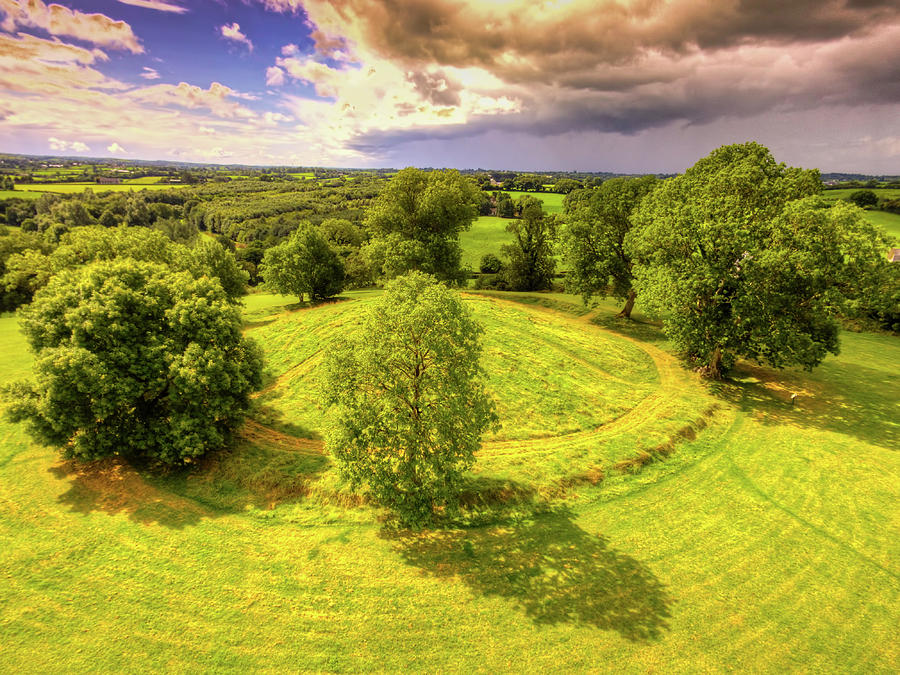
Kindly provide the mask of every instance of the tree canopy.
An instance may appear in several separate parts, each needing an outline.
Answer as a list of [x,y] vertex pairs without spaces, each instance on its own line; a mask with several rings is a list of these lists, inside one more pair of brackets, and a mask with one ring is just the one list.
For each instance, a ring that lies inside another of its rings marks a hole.
[[789,168],[775,162],[769,150],[756,143],[721,147],[680,176],[666,180],[642,201],[633,214],[634,228],[626,238],[626,250],[635,259],[634,286],[649,308],[664,317],[665,330],[676,346],[716,378],[740,356],[782,367],[790,364],[812,369],[829,352],[837,353],[837,326],[833,315],[851,294],[853,276],[869,276],[884,254],[875,231],[864,221],[859,210],[844,203],[831,208],[815,196],[822,187],[817,171]]
[[511,290],[529,291],[542,290],[551,288],[556,262],[552,252],[556,234],[556,227],[554,218],[545,216],[541,201],[526,194],[516,201],[522,218],[513,220],[507,226],[506,230],[513,235],[513,242],[503,246],[502,251],[510,259],[503,273]]
[[260,385],[262,359],[256,345],[242,337],[240,311],[229,303],[218,281],[205,277],[199,279],[156,263],[124,260],[101,262],[57,274],[22,312],[22,327],[35,355],[35,380],[12,385],[10,414],[14,421],[25,421],[37,441],[60,447],[68,458],[91,460],[114,455],[172,465],[188,463],[210,451],[222,447],[248,410],[250,393]]
[[414,272],[388,283],[386,290],[366,314],[360,329],[325,358],[322,398],[331,406],[326,445],[341,465],[343,473],[356,486],[364,485],[377,500],[393,508],[406,522],[419,523],[429,520],[435,506],[450,506],[459,489],[463,473],[471,466],[483,432],[497,421],[493,404],[484,390],[479,328],[457,295],[429,275]]
[[631,229],[630,215],[645,196],[659,184],[655,176],[650,175],[637,178],[612,178],[588,194],[573,198],[567,205],[566,226],[563,235],[565,254],[569,267],[566,283],[567,288],[581,295],[585,302],[595,295],[608,295],[627,302],[619,316],[630,317],[635,298],[632,281],[632,260],[625,247],[625,237]]
[[388,183],[369,208],[366,224],[380,243],[376,241],[370,258],[377,264],[381,263],[380,276],[387,278],[415,269],[431,274],[444,282],[459,282],[463,277],[461,269],[461,251],[458,241],[460,232],[468,230],[477,215],[480,202],[480,192],[473,181],[454,170],[426,171],[413,168],[405,168],[397,173]]
[[316,228],[305,222],[287,240],[265,252],[260,270],[262,276],[268,286],[281,293],[295,295],[303,302],[304,295],[308,295],[312,302],[336,296],[344,288],[345,272],[342,260]]

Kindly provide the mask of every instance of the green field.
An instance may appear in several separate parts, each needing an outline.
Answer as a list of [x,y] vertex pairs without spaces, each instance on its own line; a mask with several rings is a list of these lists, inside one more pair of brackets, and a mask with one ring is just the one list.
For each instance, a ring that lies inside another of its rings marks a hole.
[[822,194],[826,200],[848,199],[851,194],[860,190],[870,190],[876,194],[879,199],[900,199],[900,189],[894,188],[845,188],[839,189],[824,190]]
[[[891,370],[900,357],[897,338],[870,334],[844,334],[842,353],[811,373],[743,366],[729,384],[709,385],[681,367],[652,323],[613,320],[611,304],[590,315],[571,296],[540,294],[466,297],[486,329],[493,390],[506,426],[481,449],[464,502],[469,519],[440,530],[396,531],[344,487],[314,436],[318,421],[310,367],[329,338],[351,324],[371,291],[316,309],[296,309],[291,298],[259,294],[245,300],[248,329],[268,351],[268,382],[236,447],[189,473],[153,475],[111,460],[81,467],[59,460],[55,451],[31,443],[20,426],[0,421],[0,666],[7,672],[200,671],[610,671],[896,672],[900,666],[896,627],[900,621],[900,424],[900,382]],[[14,317],[0,317],[0,382],[27,375],[30,362]]]
[[501,246],[512,241],[512,235],[506,231],[506,226],[512,221],[508,219],[492,216],[480,216],[474,222],[469,230],[461,233],[459,239],[463,252],[462,263],[464,267],[468,265],[477,273],[482,256],[490,252],[501,257]]
[[14,198],[25,199],[36,199],[41,196],[42,193],[33,191],[17,189],[15,190],[0,190],[0,199],[10,199]]
[[142,190],[157,190],[178,189],[181,185],[157,184],[130,184],[126,183],[114,184],[79,183],[33,183],[26,186],[17,186],[15,193],[23,187],[25,191],[41,193],[46,192],[69,194],[80,193],[89,188],[97,193],[104,192],[120,192]]
[[543,203],[544,211],[549,214],[563,213],[563,202],[565,195],[557,193],[537,192],[529,192],[509,191],[508,193],[514,201],[523,195],[529,195],[535,197]]
[[122,184],[135,185],[151,185],[159,183],[163,178],[159,176],[144,176],[146,177],[124,179]]
[[[500,257],[502,245],[511,242],[512,236],[505,229],[511,220],[494,216],[481,216],[472,224],[471,229],[460,234],[460,242],[463,252],[462,265],[471,267],[473,271],[478,272],[480,260],[484,254],[491,253]],[[553,193],[521,192],[510,192],[511,197],[515,200],[520,196],[526,194],[536,197],[543,202],[545,212],[549,214],[561,213],[564,195]]]
[[900,242],[900,215],[881,211],[866,211],[865,216],[870,222],[884,229],[895,244]]

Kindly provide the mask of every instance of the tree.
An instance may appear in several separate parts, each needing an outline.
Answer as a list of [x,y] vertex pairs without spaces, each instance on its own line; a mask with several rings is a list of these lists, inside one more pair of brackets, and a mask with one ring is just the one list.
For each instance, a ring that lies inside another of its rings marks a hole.
[[755,143],[721,147],[679,176],[666,180],[643,200],[633,214],[634,228],[626,239],[626,247],[634,260],[634,285],[649,309],[664,317],[665,332],[675,344],[710,377],[718,377],[740,356],[777,366],[796,365],[811,369],[837,347],[837,327],[833,315],[850,296],[854,277],[869,277],[884,253],[872,228],[863,221],[860,210],[842,203],[830,209],[818,198],[794,201],[820,192],[819,172],[789,168],[775,162],[768,149]]
[[502,251],[510,259],[504,273],[507,283],[512,290],[527,291],[543,290],[551,287],[556,262],[553,256],[553,245],[556,235],[555,219],[545,216],[541,202],[535,198],[527,195],[517,199],[517,206],[522,215],[520,219],[513,220],[505,229],[514,235],[513,243],[502,246]]
[[260,270],[261,275],[267,285],[280,293],[295,295],[303,302],[304,295],[308,295],[313,302],[335,296],[343,290],[345,275],[344,266],[338,254],[330,248],[323,236],[310,223],[303,223],[301,227],[294,231],[287,240],[265,252]]
[[562,178],[557,180],[553,187],[553,191],[557,193],[566,194],[566,195],[577,189],[581,189],[582,185],[579,181],[567,178]]
[[852,203],[861,208],[870,208],[878,206],[878,198],[875,192],[868,189],[854,191],[847,197],[847,201]]
[[408,523],[428,522],[435,506],[452,507],[465,471],[471,466],[483,432],[497,423],[493,404],[484,390],[480,339],[481,329],[463,305],[459,295],[443,286],[432,276],[414,272],[388,283],[386,290],[365,316],[358,332],[327,355],[324,371],[322,394],[331,411],[325,443],[340,464],[343,473],[356,488],[362,485],[380,502],[392,508]]
[[66,457],[89,460],[116,455],[168,465],[186,464],[224,444],[248,410],[250,393],[260,385],[262,360],[258,348],[242,336],[240,310],[229,304],[218,282],[208,278],[194,279],[186,272],[174,272],[164,265],[128,259],[94,264],[57,275],[22,313],[22,328],[35,355],[35,381],[16,383],[9,389],[11,419],[27,422],[35,440],[62,448]]
[[636,296],[632,282],[632,261],[625,248],[625,238],[631,228],[630,217],[633,210],[647,194],[655,188],[658,182],[655,176],[649,175],[638,178],[616,178],[607,181],[590,193],[590,198],[582,202],[571,202],[577,206],[565,216],[567,223],[563,236],[565,252],[570,270],[565,282],[568,288],[581,295],[586,304],[593,295],[608,295],[626,302],[618,316],[630,318]]
[[496,193],[497,207],[497,216],[504,218],[511,218],[515,217],[515,205],[509,194],[504,192]]
[[249,274],[239,266],[233,253],[225,249],[218,241],[204,237],[191,248],[179,248],[183,252],[174,263],[176,267],[188,270],[196,277],[205,275],[218,280],[229,301],[233,303],[238,302],[241,297],[246,294]]
[[398,263],[396,248],[393,244],[392,265],[379,270],[381,277],[388,278],[411,269],[421,270],[449,283],[459,283],[466,277],[461,268],[461,251],[458,241],[459,233],[469,229],[476,216],[480,192],[474,183],[454,170],[426,171],[413,168],[405,168],[396,174],[372,204],[368,212],[366,223],[377,239],[384,239],[392,235],[392,242],[410,242],[404,249],[412,256],[406,263]]
[[502,268],[502,262],[496,255],[489,253],[482,256],[479,267],[480,271],[487,274],[496,274],[500,272]]
[[52,274],[49,257],[37,249],[28,249],[10,255],[5,264],[5,270],[0,279],[0,310],[13,310],[22,305],[29,303],[37,291],[47,284]]

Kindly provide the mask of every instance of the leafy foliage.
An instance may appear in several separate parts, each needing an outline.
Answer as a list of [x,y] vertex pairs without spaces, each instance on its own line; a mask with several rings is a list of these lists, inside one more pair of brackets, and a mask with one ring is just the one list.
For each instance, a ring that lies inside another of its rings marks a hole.
[[67,457],[89,460],[118,455],[172,465],[187,463],[223,445],[249,406],[249,394],[260,385],[262,360],[258,348],[242,336],[239,310],[229,304],[218,282],[208,278],[193,279],[187,272],[177,273],[160,264],[130,260],[96,263],[79,270],[67,270],[53,278],[22,313],[22,326],[35,356],[35,381],[12,385],[10,415],[14,421],[26,420],[36,440],[62,448]]
[[240,297],[246,294],[246,290],[249,274],[239,266],[233,253],[225,249],[218,241],[207,238],[203,238],[191,248],[184,249],[177,262],[177,266],[192,272],[196,276],[203,274],[218,280],[230,302],[238,302]]
[[831,209],[818,197],[793,201],[819,192],[818,172],[789,168],[776,163],[767,149],[754,143],[721,147],[680,176],[667,180],[643,200],[633,215],[635,228],[627,237],[627,247],[635,260],[635,287],[650,309],[665,317],[665,331],[677,346],[715,378],[740,355],[778,367],[797,365],[810,369],[838,350],[836,312],[853,296],[855,284],[872,277],[883,254],[883,244],[857,208],[842,203]]
[[469,229],[477,214],[480,201],[480,192],[472,181],[453,170],[432,171],[407,168],[398,172],[379,195],[368,211],[366,223],[376,238],[368,254],[380,277],[389,278],[414,270],[424,271],[445,282],[458,283],[465,277],[461,269],[461,250],[458,242],[459,232]]
[[874,191],[865,189],[855,191],[850,194],[847,199],[850,202],[861,208],[878,207],[878,198]]
[[480,271],[487,274],[495,274],[501,271],[502,267],[502,261],[496,255],[489,253],[482,256],[479,267]]
[[260,271],[267,285],[280,293],[296,295],[303,301],[303,296],[308,295],[312,301],[326,299],[340,293],[344,286],[345,273],[344,266],[339,256],[328,244],[324,237],[307,222],[299,228],[284,242],[266,251],[263,260]]
[[525,291],[543,290],[551,287],[556,262],[553,256],[553,245],[556,235],[555,218],[545,216],[541,202],[535,198],[527,195],[517,199],[517,206],[521,213],[521,219],[512,220],[506,228],[514,237],[513,243],[502,246],[502,251],[510,259],[503,274],[510,290]]
[[635,297],[632,286],[632,261],[625,248],[625,238],[631,228],[630,214],[644,197],[659,184],[654,175],[637,178],[617,178],[609,180],[587,195],[577,196],[567,203],[566,224],[563,239],[570,271],[566,279],[567,288],[581,295],[585,302],[595,295],[608,295],[628,301],[621,314],[629,318]]
[[416,272],[389,282],[383,295],[364,318],[361,330],[327,356],[322,387],[323,399],[333,407],[325,444],[340,463],[344,474],[356,487],[364,484],[377,500],[393,508],[406,523],[423,523],[431,518],[435,506],[452,506],[464,472],[471,466],[483,432],[497,422],[493,404],[484,390],[479,327],[470,316],[457,295],[428,275]]

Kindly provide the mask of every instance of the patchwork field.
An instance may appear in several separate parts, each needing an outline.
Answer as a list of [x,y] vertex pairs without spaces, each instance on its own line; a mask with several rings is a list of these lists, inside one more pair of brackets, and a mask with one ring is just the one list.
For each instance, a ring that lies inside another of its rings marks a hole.
[[43,193],[26,190],[17,189],[15,190],[0,190],[0,199],[9,199],[13,198],[24,199],[37,199]]
[[[0,614],[0,666],[5,671],[301,670],[306,671],[713,671],[726,670],[891,673],[900,669],[896,627],[900,621],[900,423],[900,384],[890,366],[900,361],[897,338],[869,334],[844,334],[842,354],[811,373],[743,366],[730,383],[709,386],[681,367],[652,323],[615,320],[607,303],[589,314],[571,296],[543,294],[468,295],[467,302],[485,326],[485,348],[499,364],[489,367],[505,426],[481,450],[459,519],[436,531],[397,531],[344,486],[314,435],[320,419],[310,367],[331,338],[350,327],[372,293],[359,293],[317,309],[296,308],[290,298],[256,294],[245,301],[248,330],[267,350],[270,381],[234,448],[191,472],[158,476],[111,461],[78,467],[30,441],[20,426],[0,421]],[[26,376],[31,362],[13,316],[0,317],[0,382]]]
[[47,192],[66,194],[71,194],[83,192],[90,187],[95,193],[106,192],[119,192],[141,190],[158,190],[177,189],[182,186],[175,184],[163,184],[129,183],[124,182],[117,184],[77,183],[35,183],[19,186],[11,194],[18,197],[20,192],[42,193]]

